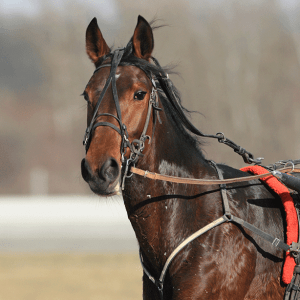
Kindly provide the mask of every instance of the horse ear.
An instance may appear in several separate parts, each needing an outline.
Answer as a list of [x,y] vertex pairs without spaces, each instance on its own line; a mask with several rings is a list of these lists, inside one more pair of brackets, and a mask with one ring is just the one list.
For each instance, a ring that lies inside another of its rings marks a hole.
[[95,19],[94,17],[88,26],[86,32],[86,51],[89,57],[95,65],[98,60],[98,59],[104,55],[108,54],[110,51],[110,49],[106,43],[98,26],[96,17]]
[[148,22],[141,16],[139,14],[138,19],[138,21],[134,32],[133,39],[133,45],[134,55],[138,57],[149,61],[154,47],[154,41],[152,29]]

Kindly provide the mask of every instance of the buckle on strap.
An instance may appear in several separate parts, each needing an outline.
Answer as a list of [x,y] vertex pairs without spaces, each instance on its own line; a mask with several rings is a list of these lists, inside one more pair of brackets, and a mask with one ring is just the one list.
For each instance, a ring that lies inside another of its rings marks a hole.
[[294,284],[291,286],[291,290],[300,291],[300,287]]
[[90,133],[89,126],[86,130],[85,135],[84,133],[83,145],[86,146],[89,139]]
[[124,165],[125,167],[125,169],[123,175],[121,186],[122,191],[124,190],[125,186],[125,182],[126,178],[128,178],[132,177],[133,173],[132,173],[128,175],[128,174],[130,171],[131,164],[135,165],[135,163],[131,158],[127,159],[126,160],[125,156],[122,156],[122,160],[124,160],[124,163],[122,165],[122,169]]
[[291,243],[289,251],[296,255],[298,255],[298,254],[300,251],[300,244],[298,243],[292,242],[292,245]]

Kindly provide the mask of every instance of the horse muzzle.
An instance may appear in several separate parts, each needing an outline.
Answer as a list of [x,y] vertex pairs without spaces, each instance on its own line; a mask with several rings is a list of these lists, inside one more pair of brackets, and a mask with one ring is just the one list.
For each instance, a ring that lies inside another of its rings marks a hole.
[[114,158],[109,158],[93,172],[88,160],[84,158],[81,162],[81,171],[83,179],[88,183],[92,191],[97,194],[101,196],[115,195],[120,193],[120,183],[119,185],[120,177],[120,168],[117,162]]

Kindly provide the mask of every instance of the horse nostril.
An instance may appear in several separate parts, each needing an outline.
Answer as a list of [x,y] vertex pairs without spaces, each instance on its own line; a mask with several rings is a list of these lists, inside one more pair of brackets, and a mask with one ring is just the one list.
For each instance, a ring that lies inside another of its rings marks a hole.
[[111,158],[107,160],[106,161],[98,172],[100,179],[107,181],[111,183],[112,182],[118,177],[119,173],[119,168],[118,164],[116,160],[112,158]]
[[86,159],[82,159],[81,164],[81,172],[82,176],[85,181],[89,181],[90,180],[92,176],[91,174],[91,170],[89,165]]

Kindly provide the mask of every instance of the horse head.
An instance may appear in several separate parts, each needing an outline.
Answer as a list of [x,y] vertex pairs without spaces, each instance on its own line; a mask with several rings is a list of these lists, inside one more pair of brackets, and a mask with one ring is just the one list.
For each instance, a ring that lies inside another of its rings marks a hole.
[[139,16],[138,21],[131,40],[125,48],[111,51],[104,39],[95,18],[91,22],[87,28],[86,35],[86,51],[96,68],[83,93],[84,98],[87,103],[87,128],[84,143],[86,147],[86,156],[81,163],[82,176],[89,185],[92,191],[100,195],[113,195],[119,193],[123,170],[128,163],[142,156],[142,151],[146,152],[148,145],[146,141],[151,136],[154,114],[149,112],[149,108],[156,103],[154,83],[152,75],[143,68],[144,64],[149,64],[154,45],[153,35],[151,27],[143,17]]

